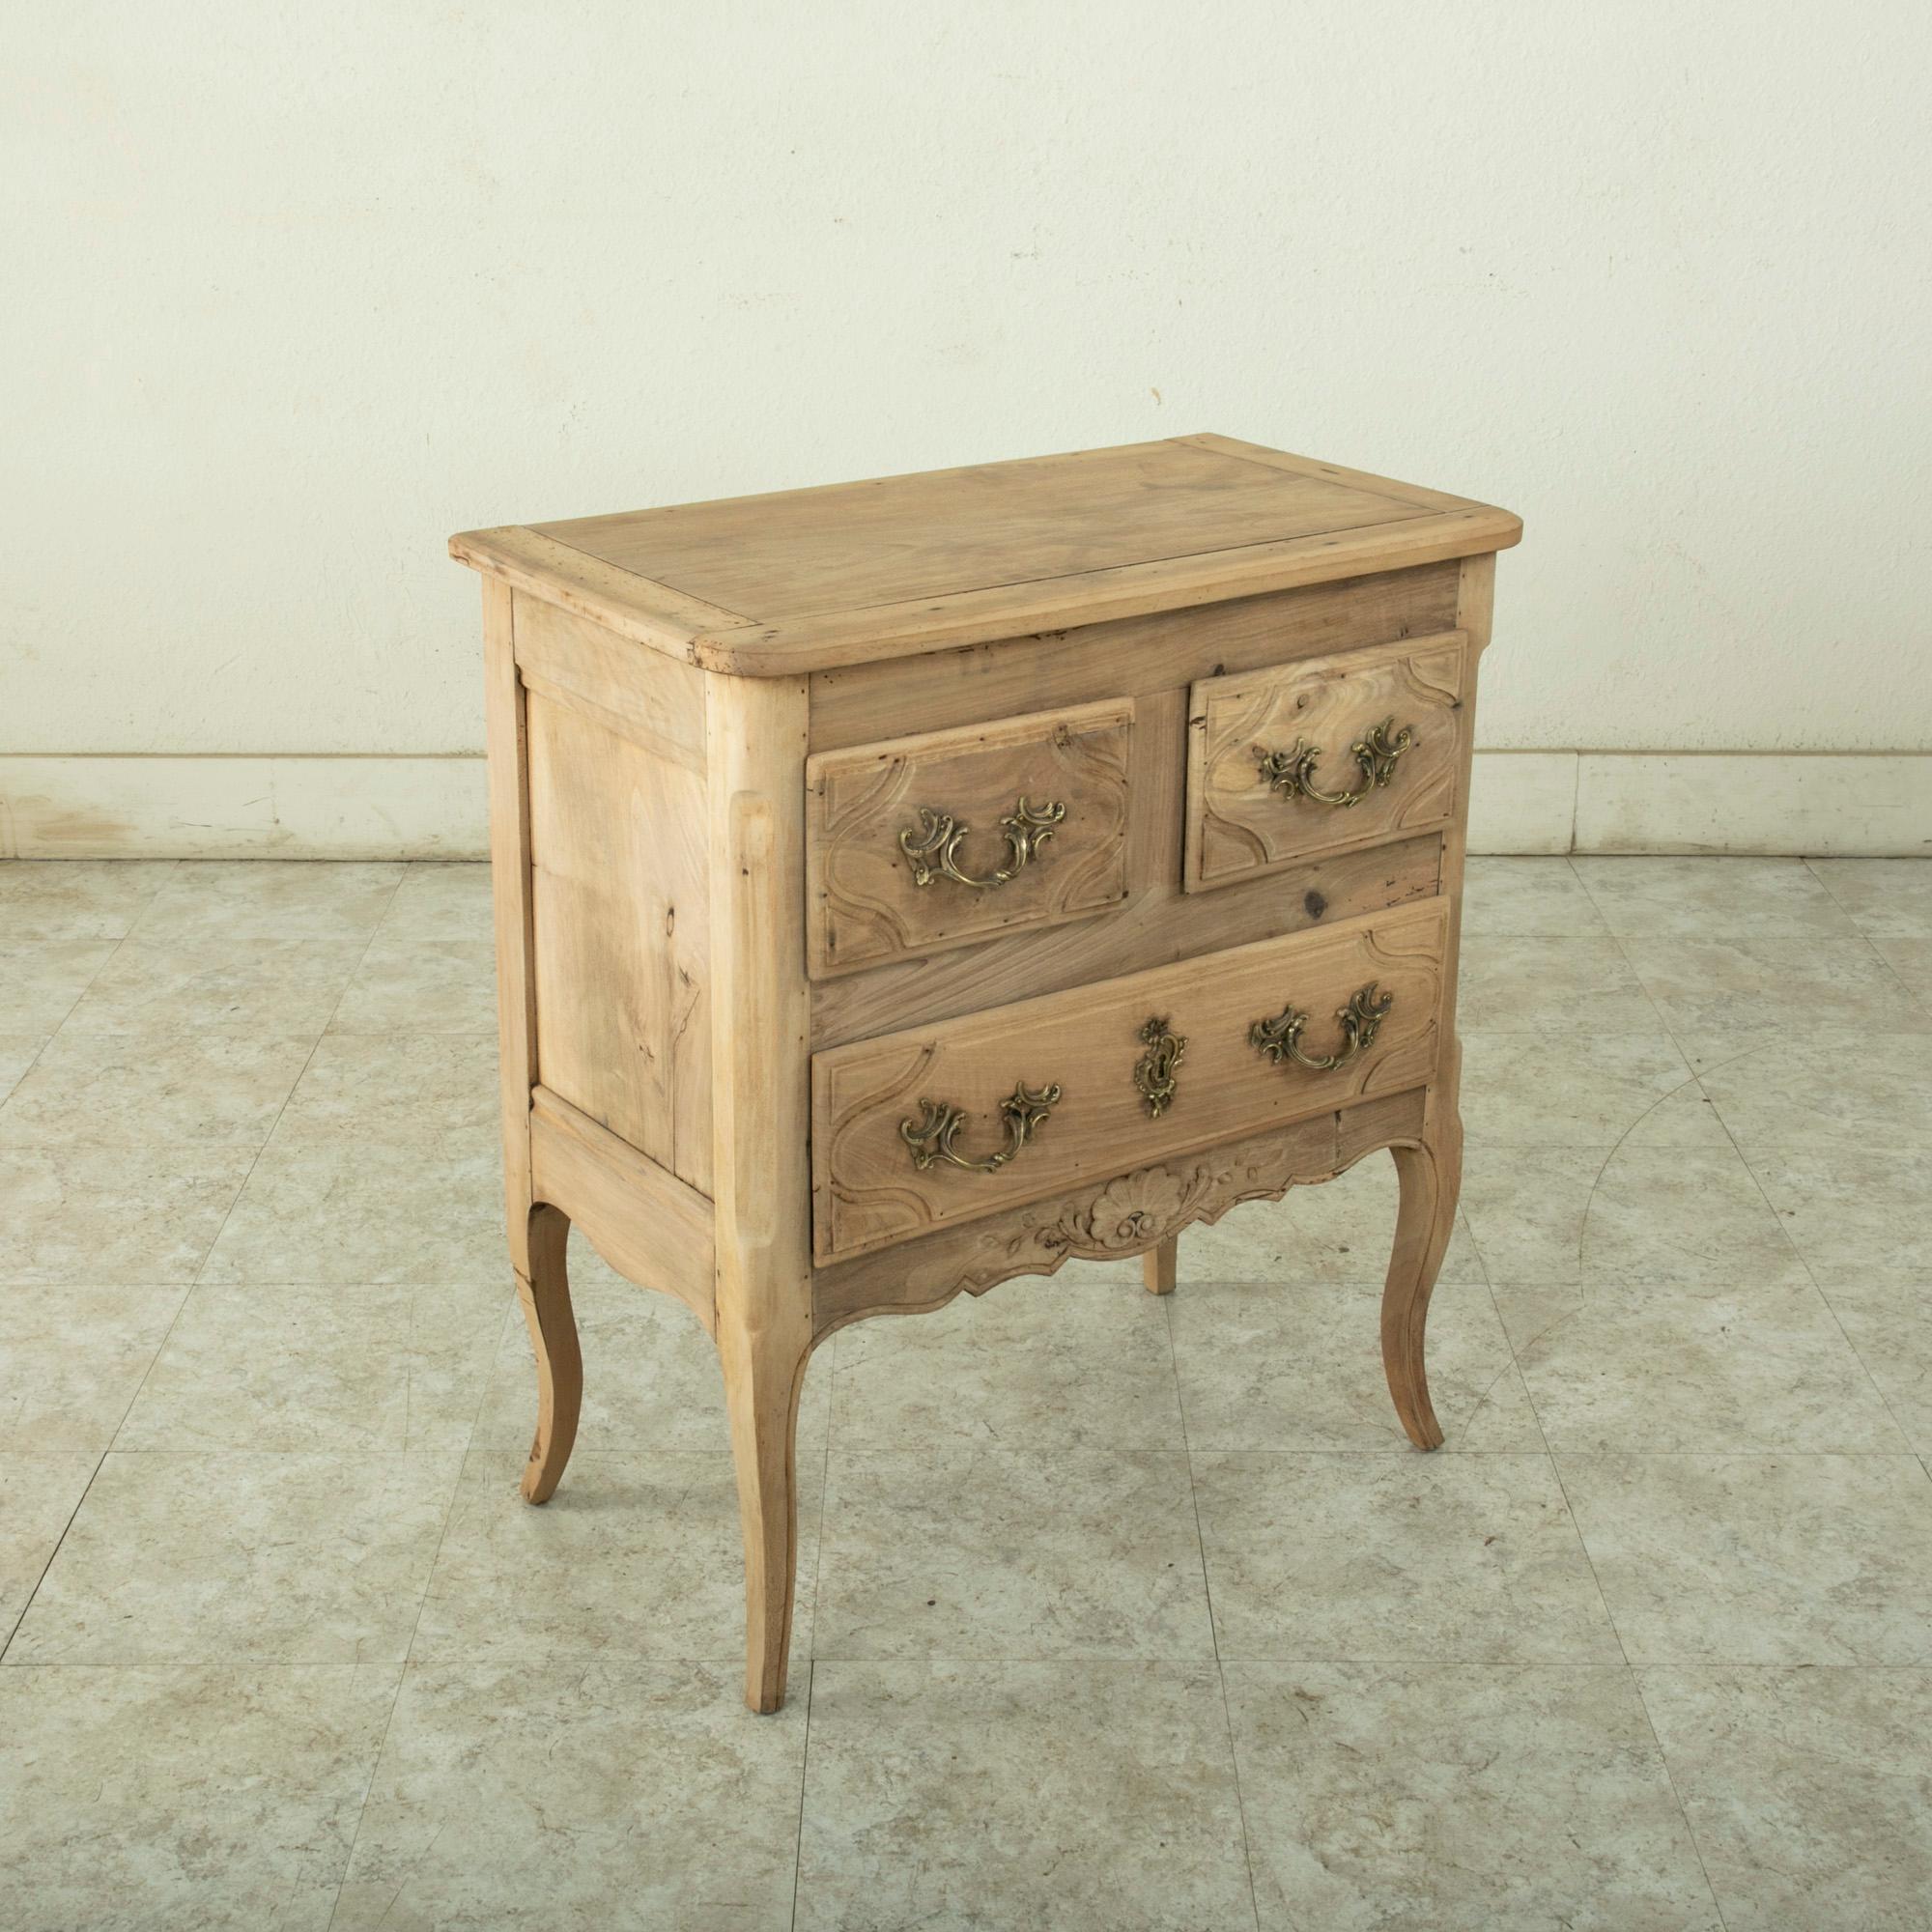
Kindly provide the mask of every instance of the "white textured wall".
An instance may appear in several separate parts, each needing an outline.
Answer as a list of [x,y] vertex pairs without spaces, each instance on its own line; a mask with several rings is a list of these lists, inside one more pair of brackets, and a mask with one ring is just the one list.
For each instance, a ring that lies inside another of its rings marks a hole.
[[0,74],[5,466],[0,467],[0,752],[451,753],[480,744],[474,583],[443,555],[449,530],[1214,428],[1499,501],[1526,517],[1528,540],[1506,562],[1481,736],[1489,747],[1922,749],[1932,745],[1928,241],[1927,10],[1921,0],[1830,6],[1359,0],[1335,4],[690,5],[211,4],[12,0]]

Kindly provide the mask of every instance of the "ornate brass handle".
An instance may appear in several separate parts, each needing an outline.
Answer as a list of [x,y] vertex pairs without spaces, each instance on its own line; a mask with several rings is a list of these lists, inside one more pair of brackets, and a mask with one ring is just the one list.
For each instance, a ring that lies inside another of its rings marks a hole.
[[1063,1094],[1059,1084],[1050,1084],[1039,1090],[1029,1090],[1020,1081],[1011,1095],[1001,1102],[1000,1111],[1006,1124],[1007,1144],[991,1154],[976,1160],[957,1153],[952,1144],[969,1116],[951,1104],[921,1098],[922,1120],[900,1122],[899,1132],[911,1151],[914,1167],[923,1172],[940,1160],[972,1172],[995,1173],[1011,1161],[1032,1139]]
[[1167,1017],[1151,1017],[1139,1031],[1138,1037],[1151,1050],[1134,1065],[1133,1077],[1150,1117],[1158,1118],[1174,1100],[1177,1089],[1176,1075],[1187,1043],[1185,1037],[1173,1034]]
[[918,809],[919,825],[900,830],[898,843],[912,869],[915,887],[925,888],[942,874],[959,884],[976,890],[1001,887],[1019,874],[1065,817],[1066,805],[1050,801],[1037,808],[1022,794],[1013,811],[999,820],[1009,850],[1009,862],[986,877],[975,877],[962,870],[957,862],[958,847],[972,829],[950,815],[923,807]]
[[1344,1033],[1343,1045],[1331,1056],[1312,1057],[1302,1051],[1299,1041],[1310,1016],[1290,1004],[1273,1020],[1256,1020],[1249,1030],[1249,1040],[1264,1057],[1277,1064],[1287,1057],[1315,1071],[1332,1070],[1374,1042],[1380,1025],[1393,1006],[1393,993],[1378,993],[1378,982],[1371,981],[1352,995],[1347,1005],[1336,1012]]
[[1305,797],[1333,807],[1353,808],[1376,789],[1387,786],[1393,779],[1397,762],[1413,742],[1412,726],[1394,732],[1392,716],[1368,730],[1350,749],[1364,776],[1358,788],[1334,792],[1321,790],[1315,782],[1314,769],[1321,751],[1297,738],[1291,752],[1272,752],[1256,747],[1260,775],[1270,789],[1279,789],[1287,798]]

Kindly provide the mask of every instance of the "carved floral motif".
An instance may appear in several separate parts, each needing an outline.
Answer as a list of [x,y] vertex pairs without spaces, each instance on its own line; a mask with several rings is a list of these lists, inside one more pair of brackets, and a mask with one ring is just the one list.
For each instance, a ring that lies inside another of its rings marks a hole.
[[1087,1207],[1067,1209],[1052,1223],[1034,1232],[1034,1240],[1045,1251],[1103,1256],[1134,1252],[1164,1236],[1164,1230],[1180,1224],[1197,1199],[1211,1189],[1218,1168],[1206,1162],[1183,1174],[1167,1167],[1149,1167],[1109,1181]]
[[1281,1198],[1292,1185],[1325,1183],[1341,1170],[1311,1164],[1306,1139],[1293,1135],[1272,1149],[1240,1148],[1215,1151],[1190,1162],[1151,1166],[1109,1180],[1086,1200],[1046,1202],[1003,1233],[992,1230],[979,1252],[960,1256],[952,1268],[946,1298],[962,1290],[978,1294],[1018,1273],[1054,1272],[1067,1259],[1113,1259],[1142,1252],[1198,1220],[1214,1221],[1237,1203],[1258,1198]]
[[962,1243],[958,1234],[947,1238],[943,1251],[920,1259],[901,1249],[855,1265],[853,1281],[821,1303],[821,1315],[838,1321],[872,1311],[937,1308],[962,1291],[978,1295],[1017,1275],[1054,1273],[1069,1259],[1118,1259],[1145,1251],[1197,1221],[1213,1222],[1242,1201],[1281,1198],[1291,1186],[1325,1183],[1372,1150],[1362,1150],[1337,1164],[1329,1149],[1317,1149],[1304,1132],[1291,1129],[1273,1141],[1251,1141],[1169,1165],[1153,1165],[1108,1180],[1089,1194],[1042,1202]]

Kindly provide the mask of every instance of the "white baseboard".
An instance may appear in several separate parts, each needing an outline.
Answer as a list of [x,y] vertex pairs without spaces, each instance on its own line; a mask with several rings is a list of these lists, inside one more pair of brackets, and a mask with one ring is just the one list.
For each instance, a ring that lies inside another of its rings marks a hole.
[[[0,756],[0,857],[275,857],[312,859],[467,859],[486,856],[483,765],[480,756]],[[1932,752],[1866,754],[1478,752],[1472,784],[1470,850],[1483,854],[1690,853],[1932,856]]]
[[488,856],[484,769],[481,756],[0,756],[0,856],[33,858],[183,857],[335,859],[463,859]]
[[1563,854],[1572,850],[1577,800],[1577,754],[1570,753],[1476,753],[1470,793],[1469,850],[1481,854]]
[[1599,853],[1803,853],[1814,856],[1932,856],[1932,753],[1741,753],[1580,755],[1575,850]]
[[1702,854],[1800,854],[1815,856],[1932,856],[1932,753],[1477,753],[1472,782],[1470,850],[1477,853]]

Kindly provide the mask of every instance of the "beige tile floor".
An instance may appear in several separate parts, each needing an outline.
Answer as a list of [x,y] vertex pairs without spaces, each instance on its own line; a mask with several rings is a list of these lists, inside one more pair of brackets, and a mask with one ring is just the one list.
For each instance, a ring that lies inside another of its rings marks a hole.
[[1431,1335],[1444,1454],[1406,1448],[1379,1380],[1374,1309],[1394,1201],[1388,1162],[1185,1237],[1176,1296],[1146,1297],[1132,1266],[1072,1268],[919,1319],[844,1330],[814,1366],[801,1425],[808,1472],[793,1702],[764,1721],[739,1706],[737,1524],[715,1368],[690,1317],[575,1255],[590,1383],[577,1461],[546,1512],[515,1495],[533,1401],[500,1242],[485,873],[453,865],[0,865],[0,1920],[13,1932],[79,1928],[1138,1927],[1456,1928],[1896,1928],[1932,1926],[1932,862],[1495,860],[1472,867],[1465,973],[1467,1185]]

